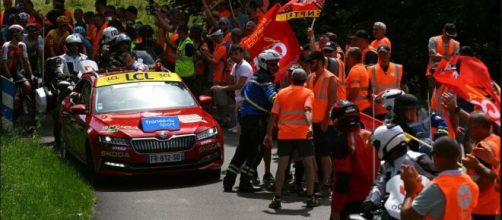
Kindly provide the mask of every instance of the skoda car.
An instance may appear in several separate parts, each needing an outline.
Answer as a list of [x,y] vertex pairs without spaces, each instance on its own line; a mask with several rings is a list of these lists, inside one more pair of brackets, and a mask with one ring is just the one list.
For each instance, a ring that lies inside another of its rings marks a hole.
[[202,107],[199,102],[203,104],[211,101],[210,97],[202,96],[197,101],[177,74],[168,72],[118,72],[105,74],[90,73],[84,74],[72,93],[64,99],[59,116],[61,152],[65,157],[69,154],[86,165],[92,173],[102,176],[148,174],[172,172],[207,171],[219,177],[224,155],[224,147],[221,127]]

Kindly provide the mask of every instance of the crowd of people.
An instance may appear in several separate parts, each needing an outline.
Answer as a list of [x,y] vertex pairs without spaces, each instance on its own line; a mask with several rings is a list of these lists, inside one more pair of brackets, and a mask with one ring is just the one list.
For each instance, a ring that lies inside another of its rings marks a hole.
[[[31,0],[3,0],[4,9],[0,15],[2,52],[1,74],[13,80],[28,95],[33,87],[33,76],[41,77],[45,59],[58,56],[64,61],[63,72],[72,75],[78,74],[77,67],[81,61],[89,59],[96,61],[101,71],[128,70],[147,70],[151,67],[147,60],[153,60],[179,75],[195,95],[212,94],[214,109],[213,114],[222,126],[239,135],[239,144],[223,179],[223,191],[233,191],[237,176],[240,175],[238,191],[250,193],[262,190],[262,186],[274,192],[269,208],[280,209],[283,190],[293,191],[307,197],[307,207],[320,206],[320,199],[331,198],[331,219],[345,219],[352,213],[368,212],[380,206],[386,195],[386,184],[393,176],[400,175],[404,183],[405,197],[401,211],[401,219],[417,219],[424,217],[439,219],[496,219],[500,214],[500,146],[499,127],[483,111],[473,111],[467,100],[460,99],[449,88],[434,81],[432,74],[439,61],[458,55],[472,56],[472,48],[459,46],[455,24],[447,23],[439,35],[431,37],[428,44],[429,58],[426,74],[429,80],[430,108],[428,112],[422,112],[417,97],[408,93],[407,76],[402,65],[392,59],[392,50],[396,47],[386,35],[387,26],[382,22],[375,22],[372,28],[373,35],[362,29],[347,35],[346,45],[341,45],[336,34],[327,32],[316,35],[311,27],[306,31],[309,43],[303,45],[299,61],[288,70],[287,84],[277,85],[274,77],[279,69],[280,54],[274,50],[265,50],[252,62],[248,49],[241,43],[242,39],[252,33],[260,19],[271,5],[268,1],[249,1],[249,5],[230,5],[225,1],[212,9],[205,0],[200,1],[206,19],[204,24],[190,23],[187,15],[168,5],[158,6],[148,10],[154,16],[154,25],[146,24],[138,19],[138,10],[135,6],[117,7],[107,4],[106,0],[95,0],[95,11],[84,11],[79,8],[67,9],[64,0],[52,0],[53,8],[44,15],[36,10]],[[274,178],[271,168],[273,139],[277,139],[278,168]],[[372,128],[365,127],[362,122],[363,114],[383,121],[383,125]],[[264,160],[265,170],[260,182],[257,167]],[[424,187],[419,180],[424,177],[432,181]]]

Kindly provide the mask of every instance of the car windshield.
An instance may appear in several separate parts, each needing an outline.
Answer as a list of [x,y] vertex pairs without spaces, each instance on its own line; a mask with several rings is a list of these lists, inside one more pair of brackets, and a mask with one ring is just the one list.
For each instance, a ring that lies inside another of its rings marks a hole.
[[99,113],[126,112],[148,110],[168,109],[192,107],[197,106],[197,104],[190,93],[181,82],[139,82],[137,83],[130,83],[98,87],[96,92],[95,111]]

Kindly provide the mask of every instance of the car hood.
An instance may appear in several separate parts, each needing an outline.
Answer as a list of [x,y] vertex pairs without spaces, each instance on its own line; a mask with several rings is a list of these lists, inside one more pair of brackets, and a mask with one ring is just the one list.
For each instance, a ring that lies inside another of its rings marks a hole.
[[[113,134],[117,135],[120,134],[130,137],[148,137],[157,136],[162,132],[168,132],[169,135],[178,134],[191,134],[202,131],[207,128],[217,126],[217,124],[211,116],[199,107],[193,108],[156,111],[150,111],[134,113],[122,113],[100,114],[94,116],[94,128],[101,134]],[[159,117],[161,116],[177,116],[179,120],[180,129],[176,130],[161,130],[145,132],[141,123],[142,118]]]

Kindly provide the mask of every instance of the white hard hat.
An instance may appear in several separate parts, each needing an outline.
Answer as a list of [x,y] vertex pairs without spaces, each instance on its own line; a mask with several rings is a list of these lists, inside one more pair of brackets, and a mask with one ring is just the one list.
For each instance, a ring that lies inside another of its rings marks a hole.
[[75,33],[70,35],[66,38],[65,43],[68,44],[81,44],[83,43],[81,38],[79,34],[77,33]]
[[394,125],[386,124],[388,125],[383,125],[376,128],[372,136],[372,145],[378,149],[378,155],[379,159],[384,160],[390,155],[390,153],[401,148],[407,146],[406,139],[405,135],[402,129],[399,125]]
[[258,64],[259,68],[266,70],[267,70],[267,62],[273,62],[273,61],[277,62],[280,60],[281,56],[277,51],[271,49],[267,49],[259,54],[258,57]]
[[112,41],[119,35],[119,31],[114,27],[108,27],[104,29],[103,34],[103,43],[108,43]]
[[392,111],[394,107],[395,99],[401,95],[405,94],[402,90],[396,89],[387,89],[389,90],[385,90],[382,95],[382,104],[384,108],[390,111]]

